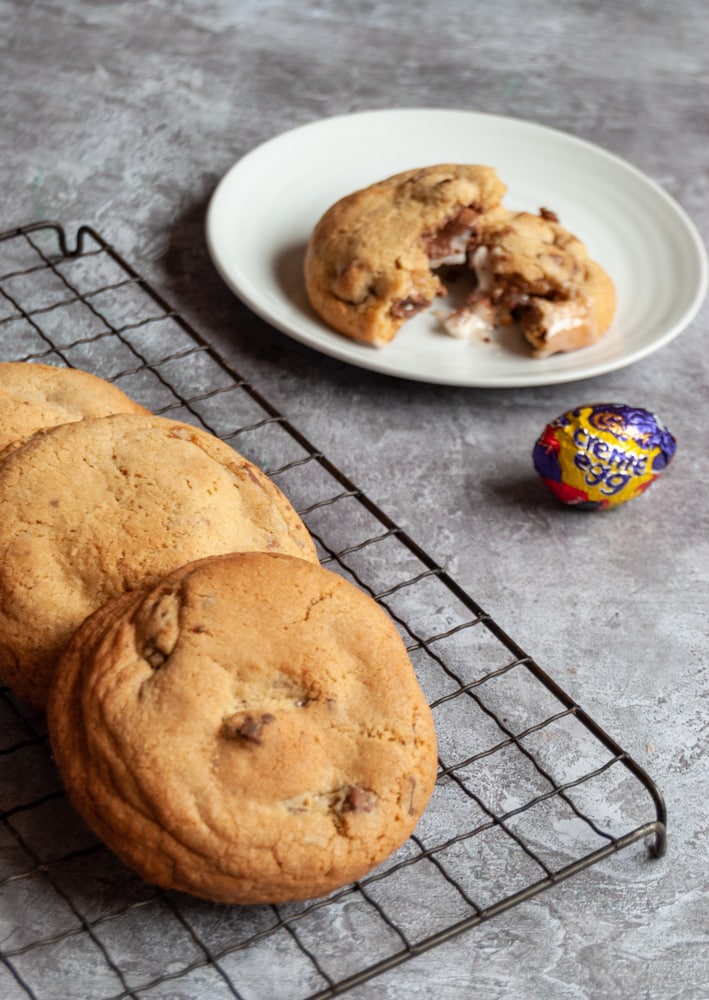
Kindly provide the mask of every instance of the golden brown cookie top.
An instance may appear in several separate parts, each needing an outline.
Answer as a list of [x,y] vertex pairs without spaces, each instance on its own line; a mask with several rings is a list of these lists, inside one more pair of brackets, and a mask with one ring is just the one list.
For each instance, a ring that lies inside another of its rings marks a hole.
[[436,234],[445,226],[472,226],[478,216],[499,204],[506,189],[492,168],[479,165],[444,164],[405,171],[346,196],[330,208],[315,226],[305,256],[306,289],[312,306],[335,330],[378,347],[390,341],[408,318],[429,305],[440,291],[440,283],[431,269],[430,257],[435,251]]
[[269,902],[315,897],[362,876],[399,846],[412,832],[432,793],[437,765],[434,724],[400,636],[382,609],[361,590],[321,566],[280,554],[246,553],[206,559],[180,569],[151,590],[124,597],[100,610],[79,629],[59,665],[48,709],[52,745],[71,798],[86,821],[122,859],[151,882],[225,902]]
[[125,395],[117,386],[83,370],[20,362],[0,362],[0,453],[9,446],[16,446],[41,429],[87,418],[97,418],[116,413],[148,413],[146,409]]
[[0,565],[0,675],[21,697],[42,708],[55,660],[79,623],[107,599],[154,582],[182,564],[210,554],[256,549],[284,552],[317,561],[314,545],[303,523],[279,489],[259,469],[219,439],[198,428],[156,416],[123,414],[61,425],[38,433],[0,463],[0,546],[5,556]]

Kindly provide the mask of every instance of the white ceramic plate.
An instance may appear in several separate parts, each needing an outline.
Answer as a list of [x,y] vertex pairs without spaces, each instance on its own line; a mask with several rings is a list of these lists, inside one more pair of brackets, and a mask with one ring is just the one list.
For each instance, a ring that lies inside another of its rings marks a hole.
[[[395,376],[443,384],[492,387],[527,386],[566,382],[598,375],[627,366],[670,342],[691,322],[707,293],[707,253],[691,220],[670,196],[631,165],[598,147],[561,132],[524,121],[464,111],[429,109],[397,109],[358,113],[326,119],[294,129],[264,143],[238,161],[220,182],[211,200],[207,217],[207,242],[212,259],[227,284],[255,312],[278,329],[317,350],[360,367]],[[313,312],[306,298],[302,274],[303,251],[314,224],[331,204],[349,192],[403,170],[441,162],[481,163],[493,166],[509,189],[504,201],[507,208],[536,212],[542,205],[555,210],[564,226],[576,234],[615,280],[619,306],[610,331],[596,344],[577,352],[536,360],[530,357],[521,338],[509,333],[489,344],[455,340],[443,334],[431,310],[410,320],[388,346],[378,349],[356,343],[330,330]]]

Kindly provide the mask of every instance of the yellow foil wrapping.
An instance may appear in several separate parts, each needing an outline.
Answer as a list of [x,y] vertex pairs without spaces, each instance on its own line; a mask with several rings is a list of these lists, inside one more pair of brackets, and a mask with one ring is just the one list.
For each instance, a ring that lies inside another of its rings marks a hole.
[[667,467],[676,450],[676,441],[669,431],[650,411],[621,404],[589,404],[570,410],[547,425],[534,447],[533,459],[536,470],[555,497],[565,504],[592,510],[608,509],[633,499],[642,493]]

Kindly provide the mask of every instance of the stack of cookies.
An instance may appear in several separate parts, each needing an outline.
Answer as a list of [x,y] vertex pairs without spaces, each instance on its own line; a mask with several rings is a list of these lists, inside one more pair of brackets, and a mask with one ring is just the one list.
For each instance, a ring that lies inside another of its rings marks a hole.
[[47,713],[52,747],[70,798],[81,816],[114,852],[149,881],[214,900],[238,903],[273,902],[317,897],[364,875],[406,840],[427,805],[436,778],[436,741],[431,715],[400,636],[385,613],[367,594],[320,565],[313,539],[286,497],[263,472],[215,436],[192,426],[152,415],[109,384],[85,372],[18,363],[0,365],[0,675],[18,696]]

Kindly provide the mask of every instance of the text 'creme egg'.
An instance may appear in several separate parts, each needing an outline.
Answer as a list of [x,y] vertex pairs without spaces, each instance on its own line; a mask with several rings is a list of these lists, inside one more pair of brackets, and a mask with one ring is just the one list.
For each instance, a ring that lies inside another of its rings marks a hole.
[[534,446],[533,457],[535,469],[553,495],[562,503],[583,509],[600,510],[611,508],[639,496],[664,471],[676,451],[676,441],[667,428],[651,413],[644,409],[621,404],[600,404],[582,405],[568,411],[547,425]]

